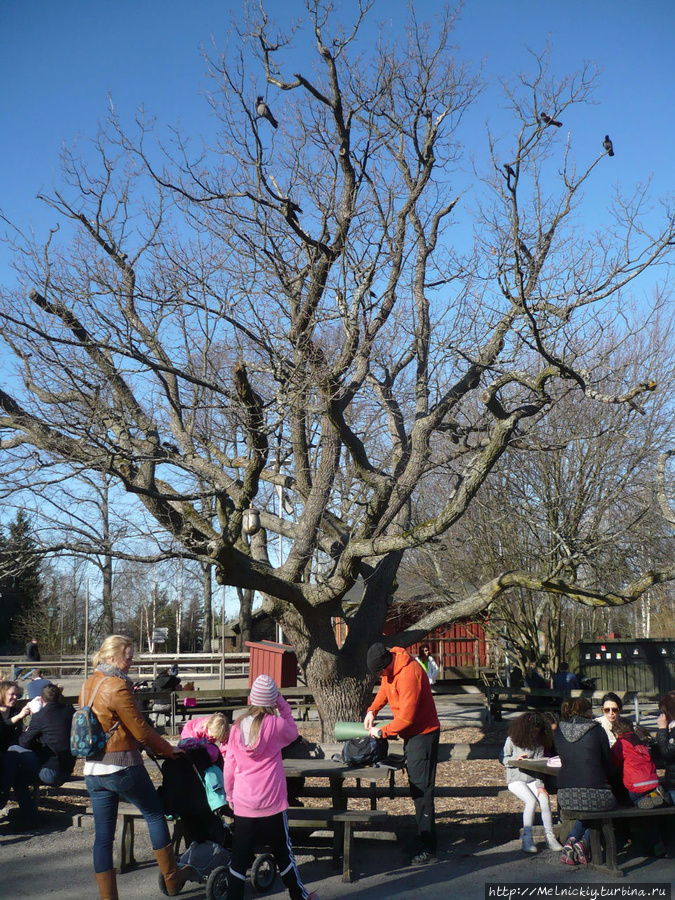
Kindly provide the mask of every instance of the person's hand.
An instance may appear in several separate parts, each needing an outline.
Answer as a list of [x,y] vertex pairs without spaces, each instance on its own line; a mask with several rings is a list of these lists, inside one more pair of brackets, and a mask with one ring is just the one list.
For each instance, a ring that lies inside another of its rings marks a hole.
[[540,796],[548,797],[548,793],[545,787],[542,786],[537,788],[537,795]]
[[31,709],[29,704],[26,704],[23,708],[18,715],[18,718],[21,719],[25,718],[30,715],[31,715]]
[[172,753],[169,758],[173,759],[181,757],[185,755],[185,750],[182,748],[172,747]]
[[518,760],[523,759],[529,759],[530,757],[528,754],[524,753],[515,758]]
[[374,721],[374,713],[369,710],[366,714],[363,725],[368,732],[372,729]]
[[378,739],[382,737],[382,733],[380,728],[378,727],[370,727],[369,732],[370,736]]
[[661,713],[657,719],[657,728],[667,728],[668,724],[668,719],[665,713]]

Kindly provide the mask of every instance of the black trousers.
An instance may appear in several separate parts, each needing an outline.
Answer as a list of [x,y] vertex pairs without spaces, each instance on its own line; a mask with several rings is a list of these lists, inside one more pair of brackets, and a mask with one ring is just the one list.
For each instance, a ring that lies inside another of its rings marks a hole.
[[308,893],[301,880],[295,860],[288,830],[287,816],[285,811],[271,816],[261,817],[248,817],[234,816],[234,838],[228,886],[228,900],[242,900],[244,893],[246,873],[253,861],[256,850],[261,850],[267,847],[273,855],[283,882],[287,889],[292,900],[307,900]]
[[420,850],[435,852],[437,844],[435,822],[434,795],[440,733],[440,729],[426,734],[414,735],[406,740],[405,745],[406,760],[411,796],[414,802]]

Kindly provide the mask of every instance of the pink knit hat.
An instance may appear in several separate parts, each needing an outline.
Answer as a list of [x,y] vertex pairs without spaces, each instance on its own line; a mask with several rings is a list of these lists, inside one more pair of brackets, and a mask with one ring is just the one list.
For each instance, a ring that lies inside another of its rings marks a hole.
[[279,689],[273,678],[268,675],[263,674],[256,678],[251,688],[249,698],[251,706],[269,707],[273,707],[276,703],[277,698],[279,694]]

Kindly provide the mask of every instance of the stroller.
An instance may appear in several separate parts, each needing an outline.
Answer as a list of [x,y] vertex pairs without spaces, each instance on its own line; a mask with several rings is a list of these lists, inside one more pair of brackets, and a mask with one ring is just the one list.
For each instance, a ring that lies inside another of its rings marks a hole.
[[[174,849],[177,857],[181,840],[185,841],[187,849],[178,860],[179,865],[188,867],[190,880],[206,885],[206,900],[226,900],[227,896],[232,832],[226,820],[233,812],[227,804],[222,785],[222,757],[214,744],[198,739],[190,739],[179,742],[179,747],[185,751],[182,756],[164,760],[161,766],[162,784],[159,790],[166,816],[176,821],[174,833]],[[276,865],[272,854],[264,853],[257,856],[250,871],[250,879],[257,893],[265,893],[271,888],[276,876]],[[163,894],[167,894],[163,876],[159,873],[158,884]]]

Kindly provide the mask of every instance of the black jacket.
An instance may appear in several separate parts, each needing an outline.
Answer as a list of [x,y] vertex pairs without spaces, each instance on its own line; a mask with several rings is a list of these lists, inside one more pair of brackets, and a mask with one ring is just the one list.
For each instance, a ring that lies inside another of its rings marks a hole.
[[166,671],[159,674],[153,682],[152,687],[153,691],[174,691],[179,689],[180,682],[180,678]]
[[656,735],[655,742],[659,752],[665,764],[665,786],[669,789],[675,789],[675,729],[663,728],[658,728]]
[[71,705],[51,701],[31,717],[30,724],[19,740],[20,745],[36,752],[43,767],[48,768],[63,776],[68,776],[72,773],[75,761],[70,752],[70,738],[71,726],[74,710]]
[[26,650],[25,655],[27,660],[31,662],[40,662],[41,658],[39,650],[38,645],[30,641],[26,646]]
[[[23,719],[13,724],[8,717],[7,721],[0,716],[0,753],[4,753],[11,745],[17,744],[23,729]],[[10,709],[10,717],[15,715],[19,712],[19,708],[15,706]]]
[[562,765],[558,775],[558,789],[577,788],[610,789],[609,780],[616,770],[611,759],[608,737],[603,728],[593,720],[582,716],[575,716],[570,719],[561,721],[554,733],[554,741],[556,752],[560,757]]

